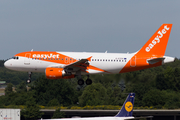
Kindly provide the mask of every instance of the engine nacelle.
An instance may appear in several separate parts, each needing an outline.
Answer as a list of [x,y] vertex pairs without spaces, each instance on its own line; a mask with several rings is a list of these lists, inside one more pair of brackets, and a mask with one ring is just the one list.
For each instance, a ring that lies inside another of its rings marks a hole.
[[66,76],[66,74],[63,68],[56,68],[48,67],[47,69],[46,67],[45,75],[46,73],[46,78],[51,79],[58,79],[62,78],[65,79],[74,78],[75,76],[74,75]]

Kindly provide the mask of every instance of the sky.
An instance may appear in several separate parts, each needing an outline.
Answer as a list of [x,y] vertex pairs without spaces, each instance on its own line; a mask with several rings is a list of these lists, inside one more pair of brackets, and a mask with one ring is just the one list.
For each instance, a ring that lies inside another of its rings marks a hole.
[[25,0],[0,0],[0,60],[5,60],[13,56],[18,53],[32,50],[37,51],[57,51],[80,52],[103,52],[107,51],[109,53],[124,53],[128,52],[130,53],[138,51],[149,39],[163,23],[172,23],[173,25],[170,36],[165,55],[168,56],[180,58],[180,48],[179,46],[180,42],[179,38],[180,32],[180,1],[178,0],[151,0],[147,1],[143,0]]

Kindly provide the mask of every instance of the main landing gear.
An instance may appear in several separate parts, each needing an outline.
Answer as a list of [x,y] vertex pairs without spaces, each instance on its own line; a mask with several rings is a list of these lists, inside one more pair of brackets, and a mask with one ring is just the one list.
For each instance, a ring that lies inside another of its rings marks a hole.
[[[92,84],[92,80],[90,78],[89,80],[89,75],[86,81],[85,80],[86,84],[87,85],[91,85]],[[84,83],[84,81],[81,77],[78,81],[78,85],[83,85]]]
[[29,77],[27,81],[27,83],[31,83],[31,76],[32,72],[28,72]]
[[83,85],[84,84],[84,80],[83,79],[79,79],[78,81],[78,85]]
[[91,85],[92,84],[92,80],[88,78],[86,81],[86,83],[87,85]]

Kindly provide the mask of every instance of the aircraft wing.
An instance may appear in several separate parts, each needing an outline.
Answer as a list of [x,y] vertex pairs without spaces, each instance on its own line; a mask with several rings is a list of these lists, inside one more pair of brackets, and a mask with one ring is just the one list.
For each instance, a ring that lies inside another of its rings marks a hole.
[[64,69],[73,69],[73,71],[81,70],[85,71],[87,67],[88,65],[89,67],[89,62],[87,61],[90,61],[92,57],[92,56],[86,59],[82,59],[73,63],[69,64],[64,67]]

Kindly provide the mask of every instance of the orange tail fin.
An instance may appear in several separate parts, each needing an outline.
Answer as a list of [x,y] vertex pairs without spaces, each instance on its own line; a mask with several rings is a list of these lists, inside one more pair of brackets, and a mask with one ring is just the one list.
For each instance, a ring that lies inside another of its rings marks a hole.
[[138,54],[149,56],[152,55],[160,56],[164,56],[166,48],[170,34],[172,26],[172,24],[163,24],[154,34],[148,41],[138,52]]
[[154,34],[140,50],[134,54],[134,55],[128,62],[120,72],[121,73],[133,71],[149,68],[159,66],[162,64],[162,60],[166,59],[164,57],[164,56],[166,48],[170,34],[172,26],[172,24],[163,24]]

